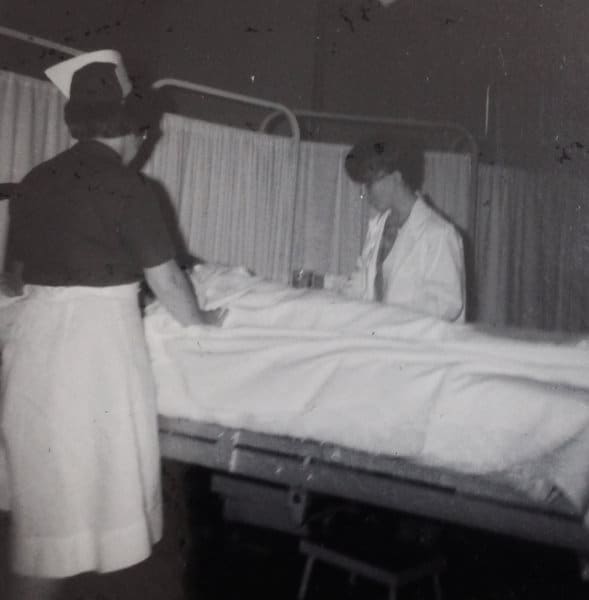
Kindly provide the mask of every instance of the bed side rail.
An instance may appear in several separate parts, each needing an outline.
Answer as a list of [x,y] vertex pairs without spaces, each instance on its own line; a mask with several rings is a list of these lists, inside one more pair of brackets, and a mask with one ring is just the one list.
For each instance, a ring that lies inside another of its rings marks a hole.
[[243,94],[232,92],[202,84],[198,84],[174,78],[165,78],[156,81],[151,85],[155,89],[160,89],[164,87],[174,87],[217,97],[272,110],[272,115],[279,115],[285,118],[289,125],[292,139],[297,143],[300,139],[300,130],[298,121],[293,112],[284,105],[271,101]]
[[451,477],[406,461],[373,456],[304,440],[295,440],[184,420],[160,418],[160,439],[162,455],[167,458],[190,464],[196,464],[216,471],[253,479],[289,489],[332,496],[502,534],[585,553],[589,553],[589,531],[585,528],[582,518],[569,507],[535,502],[499,487],[494,495],[491,487],[472,481],[463,485],[468,478],[464,476]]

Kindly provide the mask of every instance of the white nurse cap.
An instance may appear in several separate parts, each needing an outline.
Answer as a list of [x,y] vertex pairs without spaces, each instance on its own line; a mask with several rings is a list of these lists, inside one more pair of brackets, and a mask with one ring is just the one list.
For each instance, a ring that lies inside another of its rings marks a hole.
[[110,63],[116,65],[115,72],[125,98],[132,90],[132,86],[121,57],[120,53],[114,50],[100,50],[82,54],[59,63],[47,69],[45,73],[47,76],[65,97],[69,99],[72,79],[74,74],[81,68],[93,63]]

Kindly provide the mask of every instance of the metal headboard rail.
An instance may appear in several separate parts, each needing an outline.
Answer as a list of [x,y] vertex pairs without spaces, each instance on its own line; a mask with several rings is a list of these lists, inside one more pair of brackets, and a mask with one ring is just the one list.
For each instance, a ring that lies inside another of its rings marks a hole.
[[[423,120],[408,118],[396,118],[376,116],[358,115],[354,115],[342,113],[333,113],[300,109],[295,109],[292,111],[296,117],[311,118],[334,121],[373,124],[380,124],[420,129],[426,129],[442,131],[447,130],[456,132],[466,140],[469,150],[474,156],[478,156],[478,145],[473,135],[464,127],[457,123],[449,121],[437,121]],[[263,131],[267,131],[270,124],[280,116],[278,111],[267,116],[262,122],[260,128]]]
[[[151,86],[155,89],[159,89],[168,86],[206,94],[243,103],[273,110],[272,115],[280,115],[286,117],[290,127],[293,141],[298,142],[300,139],[300,130],[298,121],[293,111],[281,104],[252,96],[237,93],[205,85],[172,78],[165,78],[156,81]],[[266,131],[260,127],[260,131]],[[266,118],[263,123],[268,119]]]
[[[422,120],[408,118],[404,119],[399,118],[353,115],[342,113],[333,113],[299,109],[294,109],[293,112],[296,117],[311,118],[333,121],[397,126],[418,129],[425,129],[441,131],[454,131],[465,139],[471,156],[471,180],[470,191],[471,201],[476,211],[477,181],[479,147],[475,138],[464,126],[454,122]],[[267,131],[271,123],[281,116],[277,111],[267,116],[262,122],[260,127],[261,131]]]

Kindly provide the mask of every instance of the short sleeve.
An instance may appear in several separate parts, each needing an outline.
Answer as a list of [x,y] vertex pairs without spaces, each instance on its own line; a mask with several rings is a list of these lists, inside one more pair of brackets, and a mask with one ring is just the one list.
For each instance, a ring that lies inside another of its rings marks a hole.
[[124,243],[142,269],[153,267],[175,258],[176,251],[162,213],[158,196],[148,180],[136,175],[127,189],[122,216],[121,233]]

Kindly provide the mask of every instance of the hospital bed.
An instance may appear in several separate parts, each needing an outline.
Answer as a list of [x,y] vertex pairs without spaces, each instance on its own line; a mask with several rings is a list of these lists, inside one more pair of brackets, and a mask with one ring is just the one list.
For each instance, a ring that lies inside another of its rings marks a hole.
[[[363,303],[345,302],[313,290],[292,290],[209,264],[193,275],[195,287],[218,285],[218,292],[202,293],[201,302],[230,308],[224,332],[180,334],[158,308],[145,319],[160,393],[160,427],[163,456],[204,467],[216,474],[212,488],[224,498],[227,517],[300,535],[306,533],[315,497],[358,503],[568,549],[583,557],[589,548],[586,508],[589,479],[584,450],[589,439],[589,381],[584,374],[587,355],[586,341],[508,331],[497,337],[474,326],[448,324]],[[225,278],[239,283],[254,280],[241,297]],[[571,378],[560,378],[569,364]],[[570,424],[559,423],[559,411]],[[403,375],[393,372],[400,363]],[[414,425],[406,429],[404,419]]]
[[[232,427],[217,423],[162,415],[160,421],[162,452],[168,458],[205,467],[222,476],[214,480],[215,489],[225,498],[228,517],[297,533],[304,531],[312,496],[328,496],[367,504],[561,547],[583,554],[589,549],[589,530],[585,527],[583,514],[558,492],[543,500],[532,499],[499,477],[458,473],[453,470],[419,464],[407,459],[361,451],[343,444],[266,433],[246,427]],[[451,125],[425,122],[325,114],[294,110],[297,120],[304,118],[371,124],[411,129],[427,136],[430,131],[447,130],[451,132],[449,147],[466,153],[475,173],[478,148],[470,135]],[[275,120],[286,117],[294,143],[299,143],[300,134],[287,111],[271,113],[261,124],[261,130],[269,130]],[[470,213],[463,221],[465,231],[475,236],[476,215]],[[476,193],[476,177],[471,177],[467,187],[466,197],[473,207]],[[160,88],[168,84],[192,89],[192,83],[165,80],[155,85]]]
[[[260,501],[258,514],[243,515],[243,509],[257,510],[255,506],[235,507],[242,510],[240,518],[248,522],[295,533],[304,531],[305,505],[313,494],[348,500],[413,515],[568,549],[586,557],[589,552],[589,533],[581,515],[561,495],[544,502],[531,500],[524,494],[519,494],[504,483],[423,466],[395,457],[377,456],[340,446],[284,436],[271,435],[179,418],[160,416],[160,439],[162,455],[167,458],[208,468],[216,473],[231,475],[268,485],[261,490],[255,486],[240,488],[246,492],[252,490],[252,502],[259,502],[262,495],[273,494],[279,504],[274,510],[284,509],[282,515],[262,514],[269,506]],[[231,498],[231,486],[223,485],[221,489]]]
[[[202,466],[221,476],[217,481],[218,488],[229,497],[245,492],[254,500],[249,504],[234,505],[237,517],[264,525],[303,531],[310,499],[314,495],[334,497],[525,539],[568,549],[585,556],[589,550],[589,531],[585,522],[585,510],[556,488],[542,498],[532,497],[513,484],[513,480],[486,474],[466,473],[438,465],[430,465],[393,453],[365,451],[349,444],[283,432],[270,432],[247,424],[230,424],[212,419],[188,417],[163,410],[160,419],[161,447],[164,458]],[[262,102],[267,109],[283,111],[290,126],[295,157],[290,166],[297,173],[299,136],[297,116],[284,107]],[[275,506],[282,504],[285,513],[265,515],[255,507],[261,497],[276,498]],[[203,93],[218,93],[214,89],[175,80],[164,80],[156,86],[172,85]],[[471,157],[471,173],[475,172],[477,151],[470,138],[466,151]],[[291,254],[281,266],[284,279],[296,264]],[[474,175],[467,191],[471,198],[476,192]],[[248,97],[226,94],[229,99],[246,102]],[[59,46],[59,52],[76,53],[73,49]],[[261,129],[267,129],[274,116],[273,112]],[[468,226],[475,221],[470,214],[464,223]],[[295,199],[297,191],[295,183],[291,191]],[[245,481],[245,489],[236,483]],[[313,119],[322,115],[309,114]],[[9,34],[5,27],[0,33]],[[37,37],[34,42],[44,44]],[[31,41],[28,35],[22,41]],[[419,123],[403,123],[412,126]]]

